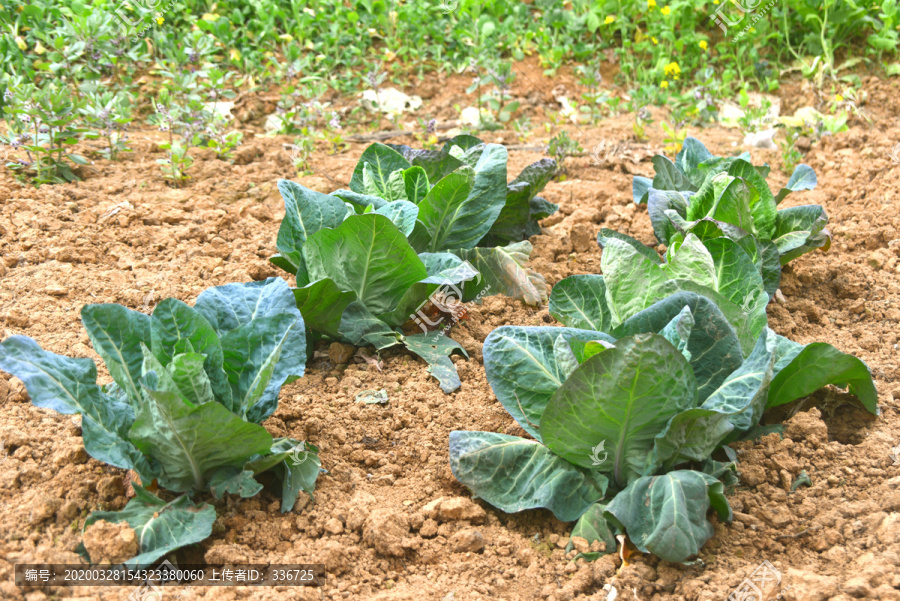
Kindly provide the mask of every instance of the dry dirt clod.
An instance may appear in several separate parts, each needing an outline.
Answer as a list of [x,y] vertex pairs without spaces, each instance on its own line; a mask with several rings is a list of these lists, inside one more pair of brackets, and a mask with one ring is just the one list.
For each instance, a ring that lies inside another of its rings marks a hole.
[[485,545],[484,537],[479,530],[472,528],[466,528],[454,534],[449,540],[451,548],[454,552],[462,553],[463,552],[477,552],[482,550]]
[[570,237],[573,247],[576,252],[588,252],[596,248],[596,234],[595,229],[597,229],[592,223],[577,223],[571,228]]
[[380,554],[401,557],[404,553],[402,542],[408,537],[410,530],[409,520],[405,514],[390,508],[379,508],[371,511],[363,526],[363,541],[372,547]]
[[324,527],[325,531],[331,534],[336,535],[343,533],[343,525],[339,519],[335,518],[331,518],[325,522]]
[[333,342],[329,347],[328,354],[330,360],[337,365],[349,364],[356,351],[356,347],[337,342]]
[[436,509],[440,520],[445,521],[466,520],[475,523],[481,523],[486,516],[485,510],[470,499],[463,497],[453,497],[455,498],[444,499]]
[[135,531],[126,523],[112,524],[101,519],[90,526],[84,533],[83,543],[93,563],[111,563],[116,564],[135,556],[140,551]]

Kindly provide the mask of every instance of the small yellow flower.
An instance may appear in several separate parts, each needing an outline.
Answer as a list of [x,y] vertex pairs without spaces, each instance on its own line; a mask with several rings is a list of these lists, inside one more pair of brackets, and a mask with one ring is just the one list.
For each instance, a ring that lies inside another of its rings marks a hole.
[[648,0],[648,9],[652,9],[657,6],[657,4],[656,0]]
[[842,95],[838,94],[836,96],[835,94],[834,101],[837,102],[841,102],[844,100]]
[[604,24],[608,25],[614,22],[616,18],[615,16],[610,15],[605,18]]
[[699,43],[699,47],[704,50],[708,49],[708,45],[707,41],[703,40],[702,39]]
[[713,3],[717,5],[720,3],[719,0],[713,0]]
[[665,16],[668,16],[671,12],[671,10],[669,6],[666,6],[661,9],[661,13]]
[[658,40],[656,37],[652,36],[651,35],[651,40],[654,45],[658,44]]
[[666,77],[674,76],[672,77],[677,80],[681,72],[681,70],[677,62],[671,62],[664,67],[664,72]]
[[664,80],[660,83],[660,87],[663,88],[668,88],[668,81]]
[[158,25],[162,25],[163,24],[165,20],[164,17],[160,16],[159,15],[156,19],[156,21]]

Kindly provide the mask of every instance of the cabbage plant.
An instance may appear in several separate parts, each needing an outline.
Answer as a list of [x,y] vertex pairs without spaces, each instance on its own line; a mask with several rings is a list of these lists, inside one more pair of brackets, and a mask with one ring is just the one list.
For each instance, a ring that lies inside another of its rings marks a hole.
[[[225,492],[251,498],[263,488],[256,476],[269,471],[282,483],[281,511],[291,511],[301,490],[312,495],[320,464],[315,447],[290,438],[273,438],[260,423],[276,409],[282,384],[303,375],[306,357],[304,323],[287,283],[274,277],[263,282],[224,285],[206,290],[192,307],[174,298],[162,300],[150,316],[115,304],[85,305],[81,312],[83,324],[97,354],[104,362],[114,382],[98,386],[96,365],[90,358],[72,358],[45,351],[29,337],[13,336],[0,343],[0,369],[22,379],[34,405],[81,416],[85,450],[93,458],[119,468],[135,471],[141,484],[133,484],[136,495],[121,512],[96,511],[87,518],[86,526],[99,519],[114,523],[125,522],[139,533],[139,554],[126,563],[146,566],[174,549],[203,540],[210,535],[216,512],[208,503],[195,504],[193,498],[205,492],[221,499]],[[157,485],[168,492],[159,496],[150,491]]]
[[[832,236],[825,227],[829,221],[822,206],[807,205],[778,209],[778,205],[792,192],[814,189],[817,184],[815,172],[807,165],[798,165],[786,185],[774,195],[766,181],[770,169],[768,165],[752,166],[748,152],[735,157],[717,157],[711,154],[698,139],[688,137],[673,162],[661,154],[653,157],[655,178],[636,176],[633,181],[633,196],[636,203],[646,203],[656,238],[661,244],[670,245],[692,233],[702,239],[724,236],[741,243],[753,257],[764,278],[770,297],[777,288],[781,267],[793,259],[817,248],[828,249]],[[753,237],[752,241],[744,239],[749,235]]]
[[[639,549],[670,561],[684,561],[697,554],[714,530],[706,516],[712,508],[723,521],[731,518],[724,487],[735,483],[735,456],[727,444],[767,431],[759,426],[763,411],[812,392],[821,385],[823,369],[850,386],[869,411],[877,412],[875,390],[865,364],[824,345],[796,345],[764,327],[748,353],[743,352],[739,337],[724,313],[705,295],[682,290],[622,317],[615,325],[589,326],[600,312],[586,300],[571,303],[565,311],[554,312],[565,323],[588,327],[500,327],[489,335],[483,348],[486,376],[497,398],[529,438],[489,432],[455,431],[450,434],[450,461],[453,474],[477,496],[506,512],[545,507],[562,521],[577,521],[571,534],[603,542],[608,553],[615,550],[615,533],[625,532]],[[595,276],[573,276],[590,279],[571,284],[570,300],[577,295],[605,303],[606,297]]]
[[486,144],[471,136],[457,136],[439,150],[415,150],[408,147],[373,144],[365,150],[350,179],[350,188],[323,195],[286,179],[277,183],[287,210],[275,243],[279,252],[272,262],[296,276],[295,298],[308,328],[316,335],[360,346],[371,344],[380,349],[401,343],[426,360],[446,393],[461,386],[449,353],[464,350],[441,331],[451,321],[423,311],[427,303],[446,315],[467,302],[487,294],[505,294],[536,306],[547,300],[547,286],[542,276],[524,267],[532,248],[525,238],[540,231],[536,223],[559,208],[537,196],[555,172],[555,163],[547,158],[531,165],[507,184],[507,151],[502,145]]
[[[767,325],[766,305],[768,301],[763,280],[752,259],[736,241],[723,237],[701,240],[692,233],[668,247],[664,261],[655,252],[631,237],[602,229],[598,237],[604,249],[601,264],[603,275],[578,275],[565,278],[554,287],[549,302],[551,315],[564,325],[617,334],[632,320],[650,320],[660,326],[659,317],[652,319],[654,307],[665,306],[672,294],[687,292],[701,296],[713,303],[737,341],[734,353],[737,359],[749,356]],[[770,406],[781,405],[806,396],[829,384],[850,389],[868,411],[877,414],[877,393],[868,367],[864,362],[825,343],[801,345],[776,334],[778,357]],[[706,370],[708,366],[696,364],[695,369]]]

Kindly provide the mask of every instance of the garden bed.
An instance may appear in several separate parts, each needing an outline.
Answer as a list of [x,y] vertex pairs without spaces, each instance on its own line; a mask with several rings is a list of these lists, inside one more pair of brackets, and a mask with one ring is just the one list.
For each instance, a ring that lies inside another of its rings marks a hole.
[[[251,499],[215,502],[219,515],[211,539],[180,553],[181,560],[199,562],[324,563],[329,574],[323,589],[193,588],[180,598],[241,599],[470,599],[607,598],[603,585],[615,586],[621,599],[723,599],[766,559],[780,571],[785,599],[900,599],[900,460],[889,456],[900,443],[900,269],[900,167],[890,154],[900,128],[889,128],[900,107],[894,83],[870,81],[867,111],[881,131],[854,117],[850,130],[814,144],[803,160],[818,173],[818,188],[784,204],[817,203],[826,207],[834,240],[829,251],[806,254],[784,268],[780,297],[767,308],[772,329],[799,342],[825,341],[866,361],[878,387],[881,416],[873,418],[841,391],[826,389],[788,408],[785,434],[737,444],[741,483],[729,498],[736,516],[731,524],[716,523],[716,533],[692,566],[662,562],[650,556],[606,556],[593,563],[568,561],[565,548],[572,526],[539,509],[509,516],[471,498],[450,472],[447,447],[452,429],[524,434],[494,397],[481,364],[481,344],[499,325],[554,325],[546,307],[534,308],[504,297],[487,297],[453,332],[472,358],[453,357],[463,386],[447,396],[415,356],[396,348],[383,352],[380,370],[366,348],[348,360],[343,349],[321,345],[302,378],[282,388],[279,409],[263,424],[271,434],[314,442],[327,472],[318,479],[314,504],[300,501],[291,513],[281,514],[276,486]],[[196,151],[190,182],[181,190],[165,186],[158,172],[160,132],[133,132],[133,153],[115,163],[100,160],[82,171],[86,181],[34,189],[0,173],[0,338],[23,333],[55,353],[97,359],[80,324],[79,310],[86,303],[116,303],[147,312],[166,296],[191,301],[208,286],[262,279],[281,273],[268,263],[284,209],[275,182],[280,178],[295,179],[286,137],[252,137],[250,122],[234,165],[218,160],[213,151]],[[30,405],[21,382],[0,377],[0,532],[0,597],[33,601],[48,598],[126,599],[129,589],[18,590],[11,582],[13,563],[76,563],[84,516],[93,509],[119,509],[126,504],[127,474],[86,457],[77,419]],[[632,202],[631,176],[652,174],[649,158],[663,147],[653,130],[647,143],[626,142],[626,151],[598,167],[589,156],[568,159],[566,180],[550,182],[542,195],[562,207],[535,237],[531,264],[551,285],[572,274],[599,273],[601,252],[595,237],[601,227],[616,229],[651,245],[654,237],[645,208]],[[318,150],[308,161],[315,174],[296,181],[323,193],[346,185],[365,143],[335,156]],[[566,128],[588,150],[605,137],[618,142],[630,137],[630,115],[620,115],[594,127]],[[523,108],[540,124],[555,82],[529,73],[530,96],[523,94]],[[739,130],[689,130],[719,156],[742,150]],[[450,107],[464,92],[464,78],[453,78],[424,99],[434,115]],[[786,183],[779,152],[750,149],[756,160],[772,163],[775,184]],[[510,151],[509,171],[515,173],[543,156],[538,151]],[[359,391],[384,388],[389,396],[385,405],[356,403]],[[783,87],[783,106],[807,105],[802,85]],[[481,132],[484,141],[516,144],[514,132]],[[802,470],[812,485],[790,490]]]

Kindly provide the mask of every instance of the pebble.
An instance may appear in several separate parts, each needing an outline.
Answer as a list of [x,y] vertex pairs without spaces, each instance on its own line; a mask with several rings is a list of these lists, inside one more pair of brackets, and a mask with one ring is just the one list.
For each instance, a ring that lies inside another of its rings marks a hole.
[[339,519],[333,517],[326,521],[324,525],[325,531],[331,534],[336,535],[343,533],[343,525]]
[[483,549],[485,545],[485,541],[481,532],[473,528],[466,528],[458,532],[451,537],[449,541],[453,552],[477,552]]

